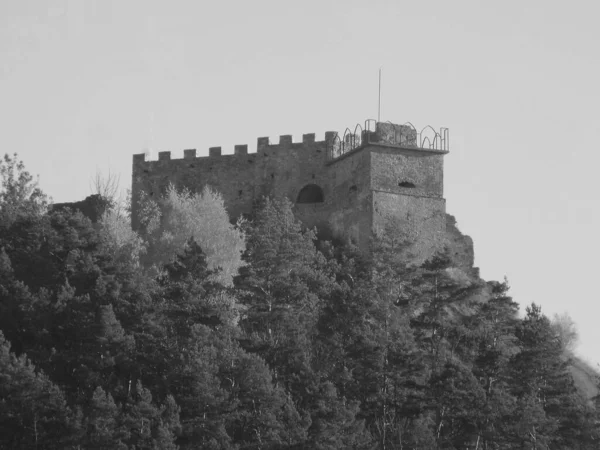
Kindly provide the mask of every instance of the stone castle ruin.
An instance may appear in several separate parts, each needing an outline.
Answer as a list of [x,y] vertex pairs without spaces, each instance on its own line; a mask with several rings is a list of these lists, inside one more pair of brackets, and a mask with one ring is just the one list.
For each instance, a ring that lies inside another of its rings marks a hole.
[[370,120],[341,135],[336,132],[326,132],[324,141],[315,141],[315,134],[304,134],[302,142],[294,143],[290,135],[280,136],[278,144],[271,144],[268,138],[258,138],[256,153],[248,153],[248,145],[236,145],[234,154],[222,155],[220,147],[209,148],[209,157],[196,157],[196,150],[184,150],[184,159],[171,159],[170,152],[159,152],[157,161],[147,161],[145,154],[133,155],[132,190],[132,221],[134,228],[138,228],[137,206],[143,190],[150,196],[160,196],[169,184],[199,192],[206,184],[220,191],[232,219],[251,212],[255,202],[264,196],[285,196],[293,202],[295,215],[308,227],[316,227],[322,236],[351,240],[362,249],[368,249],[373,235],[384,231],[400,233],[413,243],[413,252],[421,262],[445,246],[449,248],[457,265],[469,270],[473,265],[473,249],[471,240],[456,229],[454,218],[446,214],[443,192],[443,159],[449,150],[448,129],[442,128],[438,133],[429,126],[419,133],[411,124],[401,125]]

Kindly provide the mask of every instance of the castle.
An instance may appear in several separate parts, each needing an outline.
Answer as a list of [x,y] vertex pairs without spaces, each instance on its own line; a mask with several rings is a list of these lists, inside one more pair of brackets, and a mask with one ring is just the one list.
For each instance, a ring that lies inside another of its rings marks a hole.
[[170,152],[159,152],[157,161],[146,161],[145,153],[133,155],[132,188],[132,222],[134,229],[138,227],[137,207],[142,190],[151,196],[160,195],[170,183],[196,191],[208,184],[221,193],[230,216],[234,218],[251,211],[255,202],[265,195],[284,196],[293,201],[295,215],[308,227],[316,226],[322,236],[349,239],[363,249],[367,249],[374,234],[392,225],[412,241],[419,260],[424,260],[443,247],[451,247],[459,265],[468,268],[473,265],[472,242],[455,228],[453,217],[446,214],[443,192],[443,159],[449,150],[448,130],[443,128],[438,133],[429,126],[419,133],[411,124],[401,125],[369,120],[342,135],[335,132],[325,132],[325,141],[316,141],[314,134],[303,134],[302,142],[294,143],[290,135],[280,136],[278,144],[271,144],[268,138],[258,138],[256,153],[248,153],[248,145],[236,145],[234,154],[222,155],[220,147],[209,148],[209,157],[196,157],[196,150],[184,150],[184,159],[171,159]]

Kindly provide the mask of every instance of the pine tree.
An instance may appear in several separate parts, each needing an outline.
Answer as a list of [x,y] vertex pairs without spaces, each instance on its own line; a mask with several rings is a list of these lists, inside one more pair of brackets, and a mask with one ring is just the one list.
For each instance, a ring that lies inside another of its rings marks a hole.
[[70,424],[70,418],[71,414],[61,390],[42,372],[36,372],[35,368],[25,355],[18,357],[10,351],[10,345],[0,331],[0,448],[24,448],[59,449],[64,447],[72,431]]
[[[337,445],[344,445],[351,449],[357,442],[361,442],[362,426],[355,418],[358,404],[344,400],[321,371],[315,348],[316,327],[322,307],[322,296],[330,292],[335,285],[332,271],[324,257],[315,247],[315,235],[313,230],[305,230],[294,216],[290,201],[266,198],[246,227],[247,247],[245,258],[247,265],[241,269],[235,285],[242,291],[241,300],[246,308],[245,317],[240,323],[246,336],[242,342],[245,349],[264,358],[273,371],[275,383],[283,388],[297,406],[303,422],[309,423],[306,446],[312,448],[333,448]],[[324,430],[334,433],[323,442]]]
[[130,394],[124,406],[120,419],[121,429],[125,430],[123,441],[130,448],[154,450],[155,449],[176,450],[175,435],[180,429],[179,416],[179,410],[173,398],[169,396],[166,406],[158,406],[153,403],[152,395],[149,390],[143,387],[142,383],[138,380],[135,387]]
[[526,308],[526,316],[516,330],[520,352],[511,359],[512,383],[512,390],[518,401],[518,406],[514,430],[515,440],[539,447],[545,445],[551,448],[573,448],[587,438],[586,423],[586,416],[583,403],[577,395],[572,378],[567,368],[567,362],[562,356],[562,344],[549,319],[543,315],[539,306],[533,304]]
[[509,363],[510,359],[518,352],[517,340],[514,334],[518,323],[517,311],[519,306],[507,295],[509,287],[506,281],[504,283],[488,282],[492,296],[487,302],[479,305],[473,318],[472,326],[477,334],[478,340],[477,352],[473,364],[473,374],[478,380],[485,393],[485,406],[480,410],[477,437],[477,441],[482,447],[507,446],[512,442],[508,425],[510,418],[514,416],[517,405],[517,400],[510,390],[511,378]]

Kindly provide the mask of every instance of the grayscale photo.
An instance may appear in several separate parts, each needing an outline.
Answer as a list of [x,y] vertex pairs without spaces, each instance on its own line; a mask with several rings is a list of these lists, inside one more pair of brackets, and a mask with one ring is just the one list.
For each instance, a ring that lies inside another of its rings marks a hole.
[[589,0],[455,1],[207,0],[0,0],[0,450],[600,450],[600,300],[596,283],[600,266],[600,190],[595,182],[600,161],[600,2]]

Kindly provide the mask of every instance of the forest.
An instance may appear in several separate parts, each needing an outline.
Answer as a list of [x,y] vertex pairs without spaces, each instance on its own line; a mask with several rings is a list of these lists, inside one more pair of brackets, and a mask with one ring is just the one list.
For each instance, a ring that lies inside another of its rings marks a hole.
[[347,243],[318,240],[315,230],[306,229],[294,218],[293,205],[286,199],[264,198],[251,215],[232,224],[219,193],[208,188],[196,193],[170,187],[161,198],[142,198],[140,230],[132,231],[128,206],[100,196],[106,208],[96,222],[76,209],[56,208],[17,156],[6,154],[0,162],[0,444],[1,449],[450,449],[473,450],[510,449],[600,449],[600,425],[596,402],[578,392],[570,372],[570,337],[534,303],[522,312],[510,295],[508,281],[486,281],[457,271],[444,251],[419,266],[410,263],[410,244],[399,230],[377,236],[368,255]]

